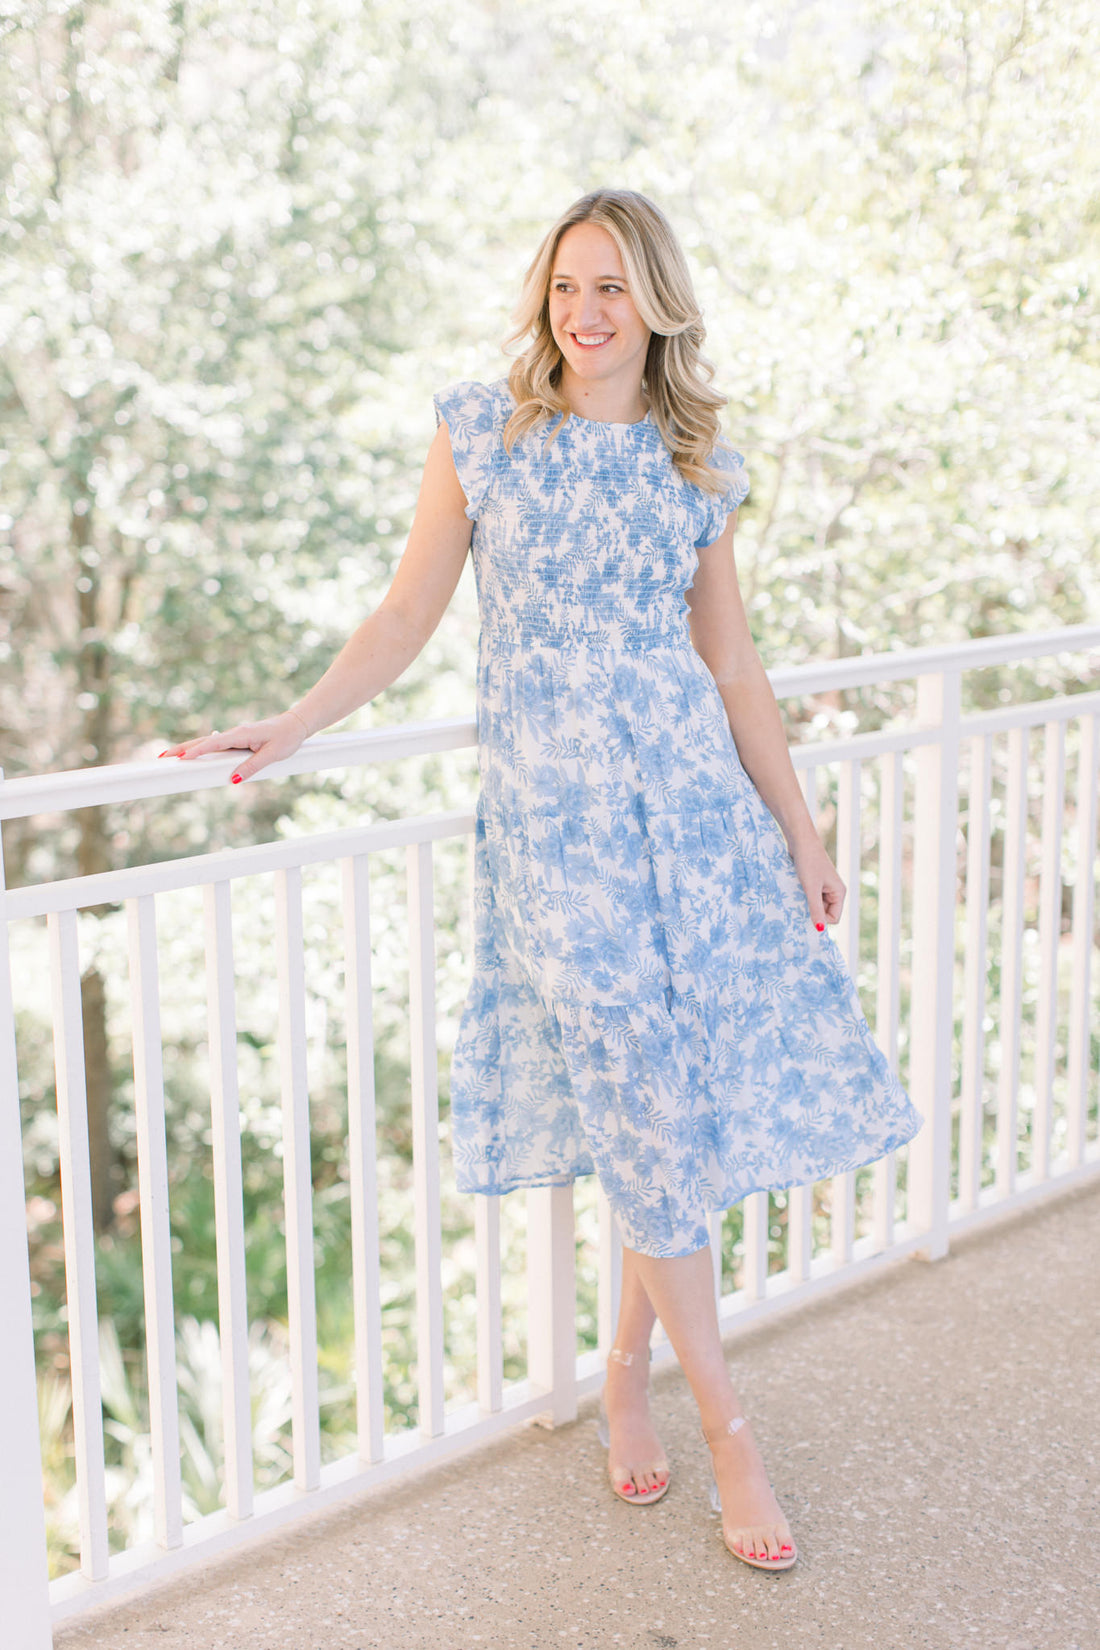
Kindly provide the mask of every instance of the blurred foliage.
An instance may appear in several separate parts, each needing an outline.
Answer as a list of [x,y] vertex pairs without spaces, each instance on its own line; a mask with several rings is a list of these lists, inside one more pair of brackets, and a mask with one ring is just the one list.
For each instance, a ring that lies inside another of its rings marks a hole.
[[[746,457],[754,488],[739,520],[738,567],[754,634],[768,666],[1098,619],[1097,503],[1097,12],[1087,3],[783,0],[721,8],[695,0],[566,0],[550,10],[523,0],[0,0],[0,732],[7,775],[149,757],[174,738],[282,707],[315,680],[346,633],[385,593],[411,517],[436,386],[506,370],[499,348],[523,269],[547,223],[580,192],[606,182],[644,189],[667,207],[693,262],[732,439]],[[473,803],[477,761],[469,750],[425,761],[113,808],[5,831],[9,883]],[[159,910],[177,1303],[189,1516],[217,1504],[216,1302],[201,910],[184,895]],[[286,1472],[285,1264],[270,900],[259,878],[234,887],[258,1483]],[[97,1249],[115,1538],[139,1540],[148,1522],[148,1457],[125,949],[121,912],[81,918],[82,963],[102,980],[115,1203]],[[305,889],[312,1140],[326,1451],[345,1448],[353,1422],[342,965],[337,888],[320,877]],[[415,1421],[407,959],[402,855],[371,864],[387,1420]],[[47,1473],[57,1567],[72,1566],[71,1428],[52,1067],[42,934],[13,934]],[[464,849],[436,853],[449,1401],[471,1397],[474,1341],[470,1201],[454,1194],[446,1154],[447,1062],[469,971]],[[448,615],[413,667],[355,719],[363,727],[473,712],[477,611],[469,567]],[[912,708],[906,684],[789,703],[791,734],[875,726]],[[968,706],[1094,685],[1090,660],[1056,657],[969,678]],[[505,1199],[506,1373],[523,1372],[523,1216]],[[581,1338],[594,1345],[594,1276],[581,1244]],[[786,1203],[778,1194],[769,1235],[781,1245]],[[727,1228],[727,1266],[742,1245],[736,1216]]]

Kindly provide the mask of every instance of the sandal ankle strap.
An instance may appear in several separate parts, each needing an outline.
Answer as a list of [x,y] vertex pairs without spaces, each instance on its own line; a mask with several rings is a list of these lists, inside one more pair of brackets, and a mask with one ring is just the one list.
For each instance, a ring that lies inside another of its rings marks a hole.
[[700,1430],[703,1438],[709,1447],[712,1447],[726,1437],[735,1435],[747,1421],[748,1417],[741,1415],[733,1417],[723,1430],[712,1437],[708,1435],[705,1429],[701,1426]]
[[[629,1366],[634,1362],[637,1355],[632,1352],[626,1352],[616,1347],[612,1347],[607,1354],[607,1361],[618,1363],[625,1366]],[[649,1361],[652,1361],[652,1348],[648,1352]]]

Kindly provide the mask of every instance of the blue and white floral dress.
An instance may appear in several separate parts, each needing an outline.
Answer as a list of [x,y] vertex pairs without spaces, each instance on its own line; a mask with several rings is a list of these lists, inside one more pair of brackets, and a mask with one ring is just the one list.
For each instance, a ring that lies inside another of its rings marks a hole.
[[778,1190],[864,1165],[914,1137],[922,1120],[870,1034],[849,972],[829,932],[818,933],[781,831],[741,764],[717,684],[691,642],[685,596],[697,569],[696,549],[712,543],[749,489],[739,454],[722,449],[713,460],[729,474],[724,498],[684,482],[651,418],[625,425],[570,417],[549,447],[541,430],[524,436],[507,455],[500,437],[515,404],[504,380],[488,385],[464,381],[434,397],[468,504],[480,622],[477,686],[480,785],[475,832],[474,967],[451,1064],[451,1117],[458,1189],[493,1194],[598,1173],[628,1246],[656,1257],[688,1254],[708,1242],[707,1216],[762,1188]]

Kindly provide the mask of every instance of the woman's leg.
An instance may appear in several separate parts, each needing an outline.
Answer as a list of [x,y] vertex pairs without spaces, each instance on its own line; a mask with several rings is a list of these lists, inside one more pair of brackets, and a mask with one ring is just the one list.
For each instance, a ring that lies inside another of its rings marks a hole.
[[635,1263],[638,1257],[624,1248],[619,1311],[614,1347],[633,1358],[629,1366],[612,1359],[608,1362],[605,1398],[610,1436],[609,1471],[622,1493],[645,1493],[668,1480],[667,1463],[650,1419],[648,1402],[649,1344],[656,1315]]
[[[742,1411],[729,1377],[718,1327],[711,1251],[709,1245],[687,1256],[662,1259],[624,1250],[624,1282],[629,1253],[631,1276],[641,1283],[672,1344],[697,1403],[706,1436],[720,1439],[731,1419]],[[779,1557],[784,1543],[793,1546],[791,1534],[773,1492],[749,1422],[732,1437],[725,1436],[712,1453],[723,1509],[723,1524],[728,1540],[749,1555]]]

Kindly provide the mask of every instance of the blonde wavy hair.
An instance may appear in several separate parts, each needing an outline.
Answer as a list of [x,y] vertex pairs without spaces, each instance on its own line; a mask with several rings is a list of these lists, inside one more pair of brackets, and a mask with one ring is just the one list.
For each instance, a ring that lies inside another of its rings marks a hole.
[[634,305],[652,334],[642,381],[651,417],[684,478],[710,493],[722,493],[726,475],[707,463],[721,439],[717,411],[728,399],[709,387],[714,368],[701,352],[705,330],[684,255],[668,221],[658,207],[644,195],[629,190],[607,189],[591,192],[572,204],[545,236],[525,276],[515,315],[516,328],[505,341],[505,347],[530,340],[510,369],[507,380],[516,405],[502,435],[509,454],[517,439],[558,414],[558,421],[547,435],[547,444],[557,437],[571,411],[560,389],[563,359],[551,330],[549,315],[550,280],[559,243],[570,227],[589,222],[607,231],[619,249]]

